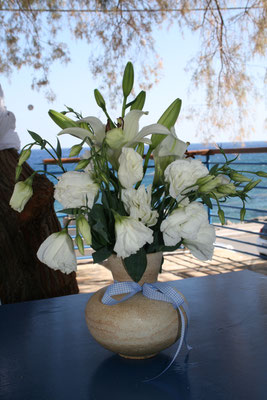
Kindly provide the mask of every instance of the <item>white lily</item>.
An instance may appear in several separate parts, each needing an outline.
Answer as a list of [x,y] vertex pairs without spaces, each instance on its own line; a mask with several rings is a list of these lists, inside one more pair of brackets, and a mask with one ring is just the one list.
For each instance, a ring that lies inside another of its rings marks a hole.
[[124,146],[128,147],[132,147],[136,144],[141,142],[149,144],[151,143],[150,139],[145,138],[146,136],[154,134],[163,134],[167,135],[170,133],[167,128],[160,124],[153,124],[143,127],[139,132],[139,119],[145,114],[146,116],[149,112],[144,112],[140,110],[131,110],[125,117],[123,121],[123,127],[113,129],[107,132],[106,137],[107,142],[110,147],[116,149],[120,148]]
[[[83,128],[75,127],[70,127],[64,129],[58,133],[58,136],[65,134],[69,134],[73,136],[82,140],[83,140],[88,137],[92,140],[94,141],[94,135],[88,130]],[[88,144],[90,143],[88,142],[87,142]]]
[[124,146],[131,147],[140,142],[149,144],[151,143],[150,139],[144,137],[153,134],[164,134],[168,135],[170,132],[167,128],[160,124],[152,124],[142,128],[139,132],[139,119],[144,115],[149,113],[138,110],[131,110],[125,117],[123,121],[123,127],[115,128],[110,130],[106,133],[106,127],[98,118],[90,116],[79,120],[78,123],[84,122],[89,124],[93,131],[93,133],[86,129],[77,127],[70,127],[62,130],[58,135],[69,134],[83,140],[88,136],[96,145],[100,146],[102,143],[105,137],[109,146],[113,149],[118,149]]
[[73,243],[71,238],[65,228],[62,231],[51,234],[41,245],[37,253],[37,256],[39,260],[51,268],[55,270],[59,270],[64,273],[68,274],[72,272],[77,270],[77,266]]
[[188,142],[184,142],[177,137],[174,126],[170,130],[170,132],[163,141],[159,144],[155,150],[155,152],[159,157],[170,156],[175,156],[176,159],[180,159],[183,158],[185,152],[190,143]]

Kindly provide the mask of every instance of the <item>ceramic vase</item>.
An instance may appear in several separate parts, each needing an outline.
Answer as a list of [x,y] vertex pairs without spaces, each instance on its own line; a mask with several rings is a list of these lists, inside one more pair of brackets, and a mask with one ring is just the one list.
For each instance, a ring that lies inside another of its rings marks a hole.
[[[172,345],[180,337],[181,325],[180,315],[173,307],[170,303],[149,299],[140,292],[129,299],[115,305],[104,305],[101,301],[106,287],[97,291],[88,301],[85,312],[87,325],[90,332],[97,342],[105,348],[122,356],[128,358],[142,359],[151,357]],[[162,261],[162,252],[147,254],[147,267],[142,278],[138,283],[142,285],[145,283],[152,283],[156,281],[158,276]],[[111,255],[103,265],[111,271],[114,279],[119,282],[128,281],[132,280],[125,269],[121,258]],[[120,300],[124,295],[117,295],[113,298]]]

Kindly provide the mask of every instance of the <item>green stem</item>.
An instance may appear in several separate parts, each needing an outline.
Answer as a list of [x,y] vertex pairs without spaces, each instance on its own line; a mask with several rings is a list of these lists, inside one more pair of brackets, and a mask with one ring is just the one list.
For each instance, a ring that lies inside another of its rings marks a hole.
[[[57,180],[59,180],[56,176],[51,173],[47,171],[45,172],[46,176],[47,174],[52,176],[53,177]],[[35,173],[44,173],[44,171],[42,170],[39,170],[35,171]]]
[[64,171],[62,172],[66,172],[66,170],[64,168],[60,157],[57,153],[57,152],[53,146],[47,141],[46,142],[51,148],[57,156],[59,158],[54,157],[54,156],[45,146],[45,150],[56,160],[58,164],[61,168]]
[[126,103],[127,97],[124,97],[122,108],[122,112],[121,115],[123,119],[125,115]]

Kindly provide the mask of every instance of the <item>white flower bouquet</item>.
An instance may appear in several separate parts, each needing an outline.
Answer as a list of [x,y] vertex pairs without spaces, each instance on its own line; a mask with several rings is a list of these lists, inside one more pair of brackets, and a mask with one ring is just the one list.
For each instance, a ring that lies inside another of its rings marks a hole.
[[[78,156],[85,145],[91,149],[83,154],[74,171],[65,171],[61,158],[61,146],[59,140],[56,149],[37,134],[29,130],[34,142],[25,146],[21,153],[16,173],[16,183],[10,204],[13,209],[21,212],[32,194],[32,182],[35,174],[23,182],[18,182],[22,164],[30,157],[32,145],[37,145],[47,150],[57,161],[62,170],[62,175],[55,186],[54,196],[63,206],[62,212],[69,214],[76,222],[76,243],[81,254],[84,254],[84,242],[94,248],[93,258],[96,263],[102,262],[112,254],[122,257],[125,268],[133,280],[138,282],[146,269],[146,255],[155,252],[173,251],[184,245],[194,256],[201,260],[212,259],[215,236],[214,226],[209,225],[207,207],[212,208],[211,198],[217,202],[219,219],[224,223],[224,213],[219,204],[230,197],[239,197],[243,204],[240,217],[242,221],[245,214],[245,203],[249,191],[259,183],[261,179],[253,180],[231,168],[231,163],[235,160],[228,160],[222,150],[226,162],[216,165],[209,171],[200,160],[185,157],[188,144],[177,138],[174,127],[181,108],[181,100],[177,99],[170,105],[156,123],[145,127],[139,130],[139,119],[148,113],[143,111],[146,94],[143,90],[134,98],[129,101],[134,81],[134,72],[132,64],[128,62],[125,69],[122,84],[123,100],[121,116],[115,121],[108,114],[105,101],[97,88],[94,92],[96,102],[106,115],[106,125],[94,116],[83,117],[70,108],[63,112],[49,111],[49,115],[61,129],[58,135],[69,134],[80,139],[82,143],[72,146],[69,157]],[[40,247],[37,254],[39,259],[50,267],[68,273],[76,270],[76,260],[73,243],[68,233],[68,223],[62,231],[49,236]],[[144,181],[150,160],[153,155],[155,172],[153,182],[146,187]],[[74,114],[75,120],[68,117],[67,113]],[[261,176],[267,175],[260,171],[255,174]]]

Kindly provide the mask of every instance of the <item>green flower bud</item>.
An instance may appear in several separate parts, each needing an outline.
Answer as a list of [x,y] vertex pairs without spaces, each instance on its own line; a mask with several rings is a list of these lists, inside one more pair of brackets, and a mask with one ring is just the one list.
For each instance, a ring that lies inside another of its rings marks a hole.
[[78,247],[79,251],[83,256],[84,254],[84,248],[83,241],[80,235],[78,233],[75,238],[75,241]]
[[249,183],[244,187],[244,191],[247,192],[251,190],[261,182],[261,179],[257,179],[259,180],[253,181]]
[[50,109],[48,113],[51,118],[57,125],[63,129],[65,129],[71,127],[76,127],[78,126],[77,123],[68,117],[61,113]]
[[31,150],[29,149],[25,150],[23,150],[20,155],[18,162],[18,166],[22,166],[23,163],[29,158],[31,154]]
[[231,179],[237,182],[250,182],[251,180],[251,178],[249,178],[240,173],[236,172],[234,172],[230,173],[230,175]]
[[203,177],[202,177],[197,180],[196,183],[199,186],[203,185],[207,183],[216,177],[213,175],[208,175]]
[[98,106],[104,110],[105,110],[106,106],[105,101],[103,97],[99,91],[97,90],[99,89],[95,89],[94,92],[95,99]]
[[168,107],[158,121],[159,124],[161,124],[169,129],[174,126],[179,115],[182,103],[182,101],[178,98]]
[[240,211],[240,220],[243,221],[244,221],[244,218],[246,213],[246,209],[244,208],[243,207]]
[[256,174],[257,176],[266,177],[267,177],[267,173],[262,171],[258,171]]
[[[220,177],[217,177],[209,176],[213,179],[206,180],[208,181],[204,184],[200,186],[198,190],[203,193],[208,193],[210,192],[219,185],[221,184],[221,180]],[[197,184],[199,184],[198,182],[197,180]],[[199,178],[202,179],[204,178]],[[208,178],[207,176],[206,178]]]
[[82,145],[78,144],[73,146],[72,147],[70,151],[69,157],[73,157],[79,155],[79,153],[80,153],[82,149]]
[[80,160],[77,165],[76,164],[75,170],[78,170],[86,168],[90,161],[91,160],[84,159],[82,160]]
[[133,66],[131,62],[128,62],[125,68],[123,78],[122,86],[124,98],[127,98],[129,95],[133,87],[134,79],[134,71]]
[[218,191],[213,190],[212,193],[209,194],[210,197],[216,200],[217,200],[224,197],[226,196],[222,193],[216,192]]
[[224,211],[221,209],[218,210],[218,214],[221,224],[224,225],[225,223],[225,218]]
[[80,216],[79,216],[76,222],[76,225],[78,230],[82,235],[86,243],[86,244],[90,245],[92,244],[92,240],[91,229],[89,224],[86,218],[82,215]]
[[146,97],[146,93],[145,91],[141,91],[137,96],[135,100],[130,109],[131,110],[142,110],[144,106]]
[[[174,126],[177,119],[179,115],[182,103],[182,101],[178,98],[167,108],[158,121],[158,124],[160,124],[169,129]],[[152,143],[151,146],[154,149],[161,143],[166,136],[167,135],[157,134],[153,134],[151,138]]]
[[17,182],[20,176],[22,170],[22,166],[20,165],[19,164],[16,168],[15,175],[15,181]]
[[218,192],[223,194],[226,195],[236,194],[236,188],[234,184],[232,183],[228,183],[230,184],[221,185],[216,188]]

